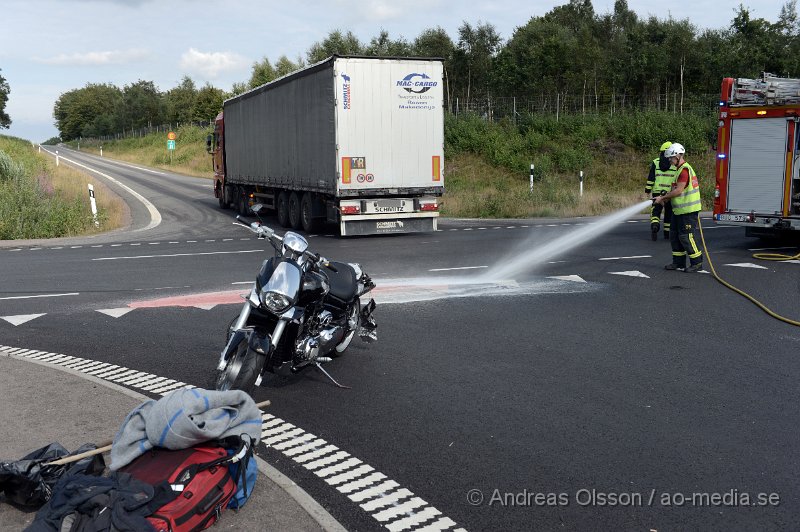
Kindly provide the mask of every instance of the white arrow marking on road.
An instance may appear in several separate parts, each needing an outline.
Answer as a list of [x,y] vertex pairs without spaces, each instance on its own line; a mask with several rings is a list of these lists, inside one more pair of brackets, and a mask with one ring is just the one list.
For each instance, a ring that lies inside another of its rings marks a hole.
[[216,306],[216,304],[208,304],[204,305],[194,305],[195,308],[197,308],[205,310],[210,310]]
[[791,263],[800,264],[800,260],[786,260],[781,262]]
[[732,264],[725,264],[725,266],[741,267],[745,268],[766,269],[768,269],[766,267],[751,263],[734,263]]
[[621,272],[608,272],[609,274],[616,275],[630,276],[633,277],[650,278],[650,277],[638,271],[623,271]]
[[6,321],[15,326],[17,326],[24,323],[45,315],[46,314],[29,314],[27,315],[3,316],[1,318]]
[[115,318],[118,318],[124,315],[133,310],[132,308],[126,308],[103,309],[99,309],[96,311]]
[[584,279],[577,275],[570,275],[566,276],[551,276],[547,278],[549,278],[559,280],[569,281],[583,283],[587,283]]

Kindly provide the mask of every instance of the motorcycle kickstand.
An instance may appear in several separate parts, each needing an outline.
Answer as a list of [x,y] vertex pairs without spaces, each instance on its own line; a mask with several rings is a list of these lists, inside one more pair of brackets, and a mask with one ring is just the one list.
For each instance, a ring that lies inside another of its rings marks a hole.
[[324,369],[319,362],[315,362],[315,366],[327,376],[337,387],[345,389],[352,389],[351,387],[342,385],[340,384],[325,370]]

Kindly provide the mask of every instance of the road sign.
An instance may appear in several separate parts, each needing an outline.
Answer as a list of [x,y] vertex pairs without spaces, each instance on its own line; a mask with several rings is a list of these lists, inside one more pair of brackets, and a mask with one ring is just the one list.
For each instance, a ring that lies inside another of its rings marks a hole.
[[175,150],[176,141],[174,140],[168,140],[167,143],[167,149],[172,151]]
[[176,140],[176,133],[171,131],[167,134],[168,140],[172,141]]

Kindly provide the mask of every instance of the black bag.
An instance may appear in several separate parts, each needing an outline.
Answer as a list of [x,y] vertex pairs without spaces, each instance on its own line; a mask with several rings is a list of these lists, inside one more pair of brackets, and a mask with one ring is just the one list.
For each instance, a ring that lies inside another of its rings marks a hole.
[[105,468],[105,463],[101,454],[83,458],[77,462],[60,465],[44,465],[50,462],[63,458],[96,449],[96,445],[89,443],[82,446],[71,453],[58,443],[52,443],[28,454],[18,461],[8,462],[0,462],[0,492],[4,492],[7,499],[12,502],[26,507],[37,508],[41,506],[50,499],[53,488],[60,478],[66,475],[81,474],[96,476],[102,474]]

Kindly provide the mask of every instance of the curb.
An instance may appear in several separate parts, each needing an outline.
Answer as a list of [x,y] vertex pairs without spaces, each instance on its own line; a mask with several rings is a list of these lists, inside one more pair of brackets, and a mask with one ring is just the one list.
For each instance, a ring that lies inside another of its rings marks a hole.
[[[347,532],[345,528],[314,499],[298,485],[275,468],[259,457],[254,455],[258,470],[282,489],[323,529],[330,532]],[[143,394],[79,371],[13,354],[3,353],[2,355],[13,359],[32,363],[69,374],[103,386],[142,402],[152,399]]]

